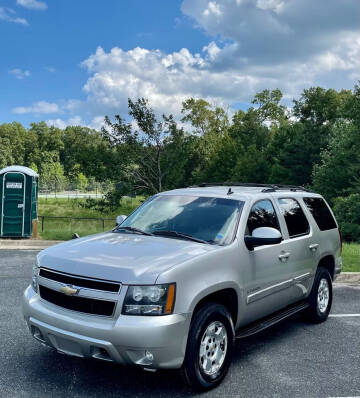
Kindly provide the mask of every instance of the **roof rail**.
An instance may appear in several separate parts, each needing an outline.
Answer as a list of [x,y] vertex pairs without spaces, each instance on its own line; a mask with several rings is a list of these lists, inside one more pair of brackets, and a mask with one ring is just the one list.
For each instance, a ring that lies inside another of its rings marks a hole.
[[218,186],[237,187],[235,186],[244,187],[253,187],[264,188],[261,192],[274,192],[280,190],[300,191],[311,192],[307,188],[300,186],[293,185],[273,184],[246,183],[232,182],[218,182],[214,183],[200,183],[199,185],[195,185],[188,187],[191,188],[214,187]]

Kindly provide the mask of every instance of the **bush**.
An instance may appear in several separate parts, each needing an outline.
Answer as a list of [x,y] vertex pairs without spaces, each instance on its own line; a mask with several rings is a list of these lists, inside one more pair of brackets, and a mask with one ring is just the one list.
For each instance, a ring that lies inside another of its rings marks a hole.
[[121,206],[122,199],[126,196],[129,196],[129,185],[122,183],[115,184],[115,188],[107,192],[103,198],[99,200],[98,199],[88,198],[83,202],[79,202],[79,207],[85,208],[87,209],[91,209],[102,212],[112,212]]
[[340,228],[344,241],[355,241],[360,242],[360,194],[351,194],[346,197],[340,197],[335,199],[335,203],[333,209],[340,227]]

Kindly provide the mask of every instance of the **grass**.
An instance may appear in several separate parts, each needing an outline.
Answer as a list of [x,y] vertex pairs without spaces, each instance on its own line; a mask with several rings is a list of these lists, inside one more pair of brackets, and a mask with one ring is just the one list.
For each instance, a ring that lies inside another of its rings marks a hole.
[[[45,219],[44,228],[44,232],[41,232],[41,220],[38,228],[42,239],[66,240],[70,239],[75,232],[82,236],[109,230],[114,227],[116,216],[122,214],[128,215],[137,207],[138,207],[143,199],[141,196],[136,198],[127,198],[123,199],[121,206],[113,212],[102,213],[92,209],[85,209],[79,206],[79,203],[85,202],[85,199],[47,198],[39,198],[39,215],[46,216],[98,218],[107,220],[84,220],[52,219]],[[354,243],[344,243],[342,256],[343,258],[343,272],[360,272],[360,244]]]
[[[39,216],[45,216],[44,225],[44,231],[41,231],[41,217],[39,220],[38,230],[42,239],[59,240],[67,240],[71,238],[74,233],[78,233],[80,236],[84,236],[112,229],[115,225],[116,216],[122,214],[128,215],[137,207],[141,204],[143,197],[127,198],[123,199],[121,206],[113,212],[102,212],[92,209],[87,209],[80,206],[81,203],[85,203],[85,199],[49,198],[39,198],[38,207],[38,212]],[[60,217],[87,218],[87,220],[65,219],[52,219],[45,217]],[[91,220],[91,218],[105,219],[103,220]]]
[[360,244],[356,243],[344,243],[343,246],[342,258],[343,262],[343,266],[342,271],[345,272],[360,272]]

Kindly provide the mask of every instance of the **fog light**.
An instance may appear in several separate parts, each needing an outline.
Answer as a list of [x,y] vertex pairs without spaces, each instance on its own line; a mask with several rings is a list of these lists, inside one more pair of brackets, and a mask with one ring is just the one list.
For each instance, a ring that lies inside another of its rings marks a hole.
[[154,358],[153,354],[149,351],[146,350],[145,352],[145,356],[147,360],[152,362]]

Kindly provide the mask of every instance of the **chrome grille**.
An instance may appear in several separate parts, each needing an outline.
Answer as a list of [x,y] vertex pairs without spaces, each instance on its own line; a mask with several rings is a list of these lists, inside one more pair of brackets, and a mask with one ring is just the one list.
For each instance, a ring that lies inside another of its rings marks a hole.
[[115,292],[119,292],[121,286],[119,283],[101,280],[90,278],[86,278],[79,276],[74,275],[65,273],[61,273],[46,269],[47,268],[41,268],[39,274],[41,276],[45,278],[66,284],[69,284],[81,287],[104,291]]
[[[120,282],[114,282],[105,280],[101,280],[74,275],[66,273],[62,273],[44,268],[40,268],[39,275],[39,293],[41,298],[46,301],[66,309],[86,314],[106,316],[113,316],[115,312],[121,286]],[[73,289],[74,293],[66,294],[69,287]]]

